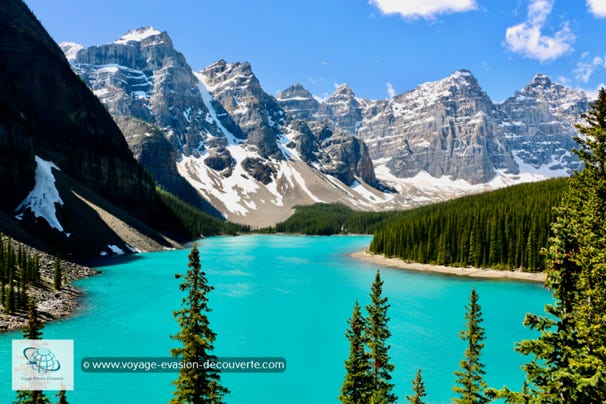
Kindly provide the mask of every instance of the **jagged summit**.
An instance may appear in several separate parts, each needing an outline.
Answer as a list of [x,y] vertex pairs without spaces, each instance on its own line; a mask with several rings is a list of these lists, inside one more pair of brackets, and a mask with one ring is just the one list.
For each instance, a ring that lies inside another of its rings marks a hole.
[[350,86],[346,83],[343,83],[336,88],[332,95],[332,97],[339,97],[344,96],[351,97],[355,97],[355,95],[353,91]]
[[[231,62],[221,59],[194,74],[183,56],[175,50],[167,34],[149,27],[131,31],[112,44],[81,49],[73,44],[63,46],[65,53],[74,56],[73,66],[113,114],[134,116],[160,128],[179,158],[179,173],[224,214],[234,220],[256,225],[267,224],[288,214],[291,205],[336,200],[364,209],[398,208],[471,192],[554,175],[566,175],[575,164],[573,155],[568,152],[575,121],[587,105],[583,93],[552,82],[546,75],[537,74],[530,83],[500,105],[492,101],[469,69],[459,69],[438,80],[423,83],[411,90],[386,99],[373,100],[357,97],[350,85],[342,84],[327,98],[319,99],[298,82],[272,96],[265,93],[249,62]],[[386,196],[382,183],[396,189],[399,194]]]
[[276,97],[282,108],[293,116],[294,118],[308,121],[313,120],[320,104],[316,98],[312,93],[305,89],[303,85],[299,83],[296,83],[286,89],[277,93]]
[[536,85],[545,86],[549,86],[553,84],[553,83],[550,78],[546,75],[542,73],[536,73],[535,75],[529,84],[531,86],[538,86]]
[[276,98],[281,101],[298,98],[301,99],[306,99],[313,98],[312,93],[307,90],[303,85],[299,83],[295,83],[286,89],[277,93]]
[[[158,30],[153,27],[149,26],[150,27],[142,27],[129,31],[118,39],[112,43],[119,44],[126,44],[130,42],[139,42],[150,37],[160,35],[164,33]],[[165,36],[167,34],[164,32]]]

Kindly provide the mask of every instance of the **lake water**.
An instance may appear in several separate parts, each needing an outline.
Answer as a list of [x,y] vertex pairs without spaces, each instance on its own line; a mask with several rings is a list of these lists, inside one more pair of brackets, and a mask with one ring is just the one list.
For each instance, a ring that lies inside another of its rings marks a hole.
[[[210,326],[218,335],[214,352],[219,356],[262,356],[285,357],[288,370],[275,374],[234,373],[222,375],[222,383],[232,391],[226,398],[228,403],[244,404],[289,403],[337,403],[349,344],[344,335],[356,298],[362,306],[368,303],[368,295],[377,267],[351,258],[349,253],[366,248],[370,241],[368,236],[327,237],[255,236],[207,238],[199,243],[203,267],[215,289],[210,295]],[[509,281],[477,280],[383,268],[384,294],[390,301],[391,354],[395,368],[393,376],[400,402],[404,402],[417,368],[422,368],[428,393],[427,401],[433,403],[450,402],[455,370],[464,352],[464,344],[456,336],[464,324],[464,308],[473,285],[479,292],[487,338],[483,356],[489,384],[497,388],[505,384],[513,388],[520,387],[524,374],[519,368],[527,359],[513,351],[514,342],[533,335],[521,325],[525,312],[539,313],[551,297],[542,285]],[[79,365],[83,357],[106,356],[167,356],[175,343],[169,336],[178,330],[171,313],[180,307],[181,293],[178,289],[180,281],[173,275],[186,272],[188,250],[141,254],[103,267],[103,274],[77,282],[86,292],[82,310],[76,317],[46,325],[44,337],[50,339],[73,339],[76,365],[75,390],[68,393],[69,403],[165,403],[172,397],[174,373],[144,374],[98,374],[81,372]],[[11,339],[21,339],[21,333],[0,334],[0,402],[12,402],[10,360]]]

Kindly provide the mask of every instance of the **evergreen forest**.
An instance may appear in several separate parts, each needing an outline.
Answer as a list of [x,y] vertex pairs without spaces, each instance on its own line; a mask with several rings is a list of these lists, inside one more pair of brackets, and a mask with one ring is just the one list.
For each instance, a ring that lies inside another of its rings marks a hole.
[[568,179],[561,178],[528,184],[522,184],[491,192],[461,198],[404,212],[399,217],[398,221],[376,231],[370,246],[371,252],[421,263],[457,266],[487,267],[499,269],[534,271],[541,271],[546,267],[541,251],[547,244],[554,206],[558,205],[568,185]]
[[223,219],[215,217],[185,202],[171,193],[157,186],[156,190],[162,202],[176,217],[185,231],[192,239],[196,239],[202,236],[226,235],[235,235],[239,233],[250,231],[250,227],[229,222]]
[[30,285],[36,285],[41,283],[41,277],[39,261],[37,256],[29,254],[26,250],[24,246],[20,244],[15,249],[15,243],[10,239],[0,235],[0,306],[3,306],[4,314],[12,314],[19,310],[26,310],[28,306],[28,299],[27,290]]

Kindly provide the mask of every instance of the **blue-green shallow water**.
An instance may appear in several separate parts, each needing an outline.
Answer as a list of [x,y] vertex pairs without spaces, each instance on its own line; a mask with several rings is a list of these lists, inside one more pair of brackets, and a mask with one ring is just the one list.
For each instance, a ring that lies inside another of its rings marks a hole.
[[[364,236],[339,237],[246,236],[209,238],[200,242],[203,266],[216,289],[210,296],[212,329],[219,334],[215,346],[217,356],[281,356],[287,359],[287,371],[281,374],[223,374],[221,382],[231,390],[227,403],[336,403],[344,373],[343,362],[348,354],[348,343],[344,335],[355,299],[365,306],[377,266],[351,259],[349,253],[366,248],[371,238]],[[464,309],[471,287],[476,285],[483,310],[487,339],[483,355],[489,384],[499,387],[505,384],[518,389],[524,374],[519,369],[526,359],[512,350],[514,342],[531,335],[521,324],[525,312],[541,312],[550,295],[538,284],[507,281],[475,280],[384,268],[381,273],[385,282],[384,293],[391,302],[392,359],[396,366],[393,376],[401,403],[410,392],[410,380],[419,366],[423,370],[430,403],[449,402],[456,368],[465,348],[456,335],[464,324]],[[185,272],[188,250],[141,254],[138,259],[102,268],[103,274],[77,283],[87,291],[83,310],[76,317],[48,325],[43,332],[46,339],[74,339],[76,361],[75,390],[67,395],[71,403],[167,403],[173,391],[171,382],[177,374],[84,374],[79,368],[81,358],[87,356],[165,356],[176,343],[168,337],[177,331],[172,312],[180,307],[181,295],[174,274]],[[14,397],[10,382],[10,348],[12,339],[21,337],[20,333],[0,334],[0,402],[11,402]]]

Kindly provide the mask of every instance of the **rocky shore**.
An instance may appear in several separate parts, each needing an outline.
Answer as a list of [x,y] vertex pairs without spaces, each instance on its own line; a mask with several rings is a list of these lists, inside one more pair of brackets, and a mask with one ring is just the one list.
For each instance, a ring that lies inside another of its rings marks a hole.
[[545,273],[536,273],[517,271],[500,270],[468,267],[452,267],[408,262],[395,258],[386,258],[385,256],[377,254],[371,254],[365,251],[351,253],[352,257],[377,265],[416,271],[441,273],[450,275],[463,276],[478,278],[505,279],[538,282],[544,282],[546,278]]
[[[70,283],[75,280],[82,279],[100,273],[100,271],[68,261],[61,261],[64,280],[62,290],[55,290],[53,286],[53,277],[55,257],[51,255],[29,247],[23,246],[27,249],[28,253],[39,257],[40,269],[42,279],[39,285],[28,286],[28,295],[35,300],[42,320],[45,322],[67,317],[76,311],[83,292]],[[27,320],[27,310],[22,310],[12,314],[5,313],[0,308],[0,332],[9,331],[23,328]]]

